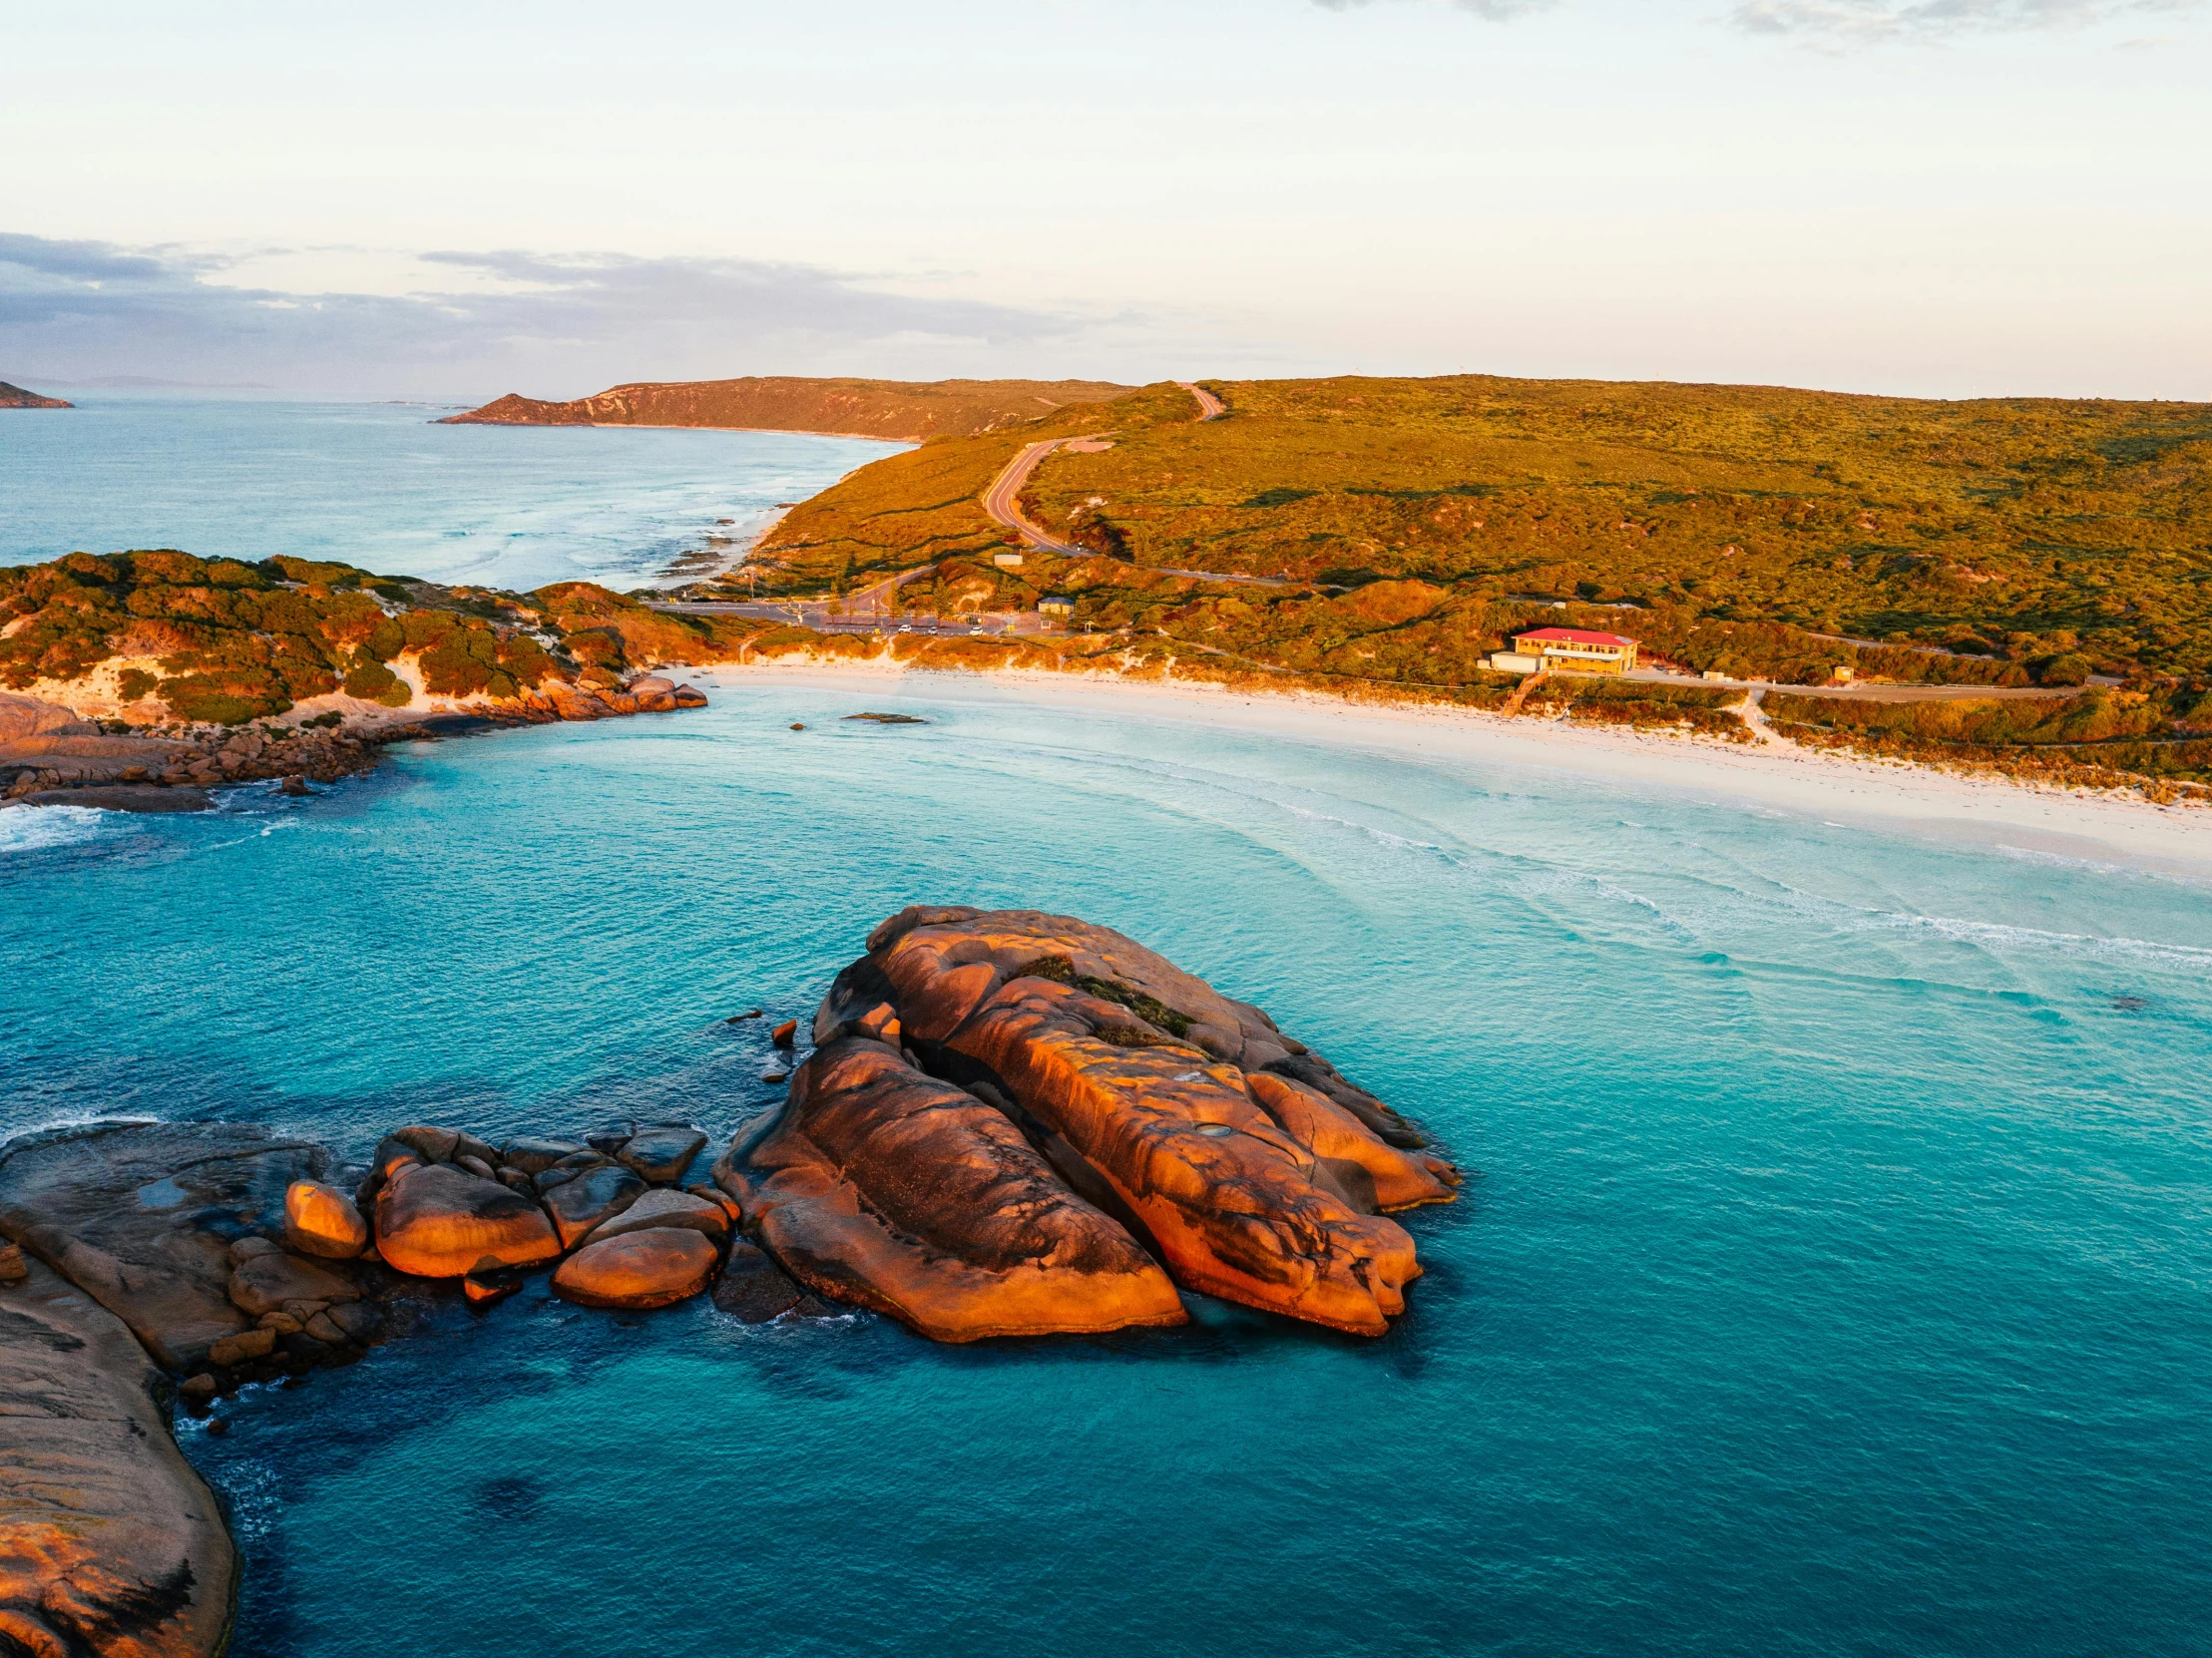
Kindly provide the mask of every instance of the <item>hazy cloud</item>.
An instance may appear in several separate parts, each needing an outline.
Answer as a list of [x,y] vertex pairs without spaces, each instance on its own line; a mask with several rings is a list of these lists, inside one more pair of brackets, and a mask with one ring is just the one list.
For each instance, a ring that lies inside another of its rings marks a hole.
[[[1556,0],[1425,0],[1427,4],[1444,3],[1455,9],[1494,21],[1503,21],[1550,7]],[[1375,4],[1378,0],[1313,0],[1323,9],[1345,11]]]
[[[419,391],[474,396],[509,389],[570,396],[628,378],[700,378],[756,372],[866,372],[915,376],[1012,370],[1008,361],[1062,355],[1105,332],[1129,333],[1132,319],[1089,319],[966,300],[888,292],[852,275],[801,265],[732,259],[442,251],[420,255],[429,272],[422,292],[291,292],[223,284],[226,273],[252,258],[0,233],[0,378],[79,381],[128,375],[207,384],[264,382],[288,389],[380,395]],[[482,291],[486,274],[525,291]],[[442,291],[439,271],[453,271],[453,291]]]
[[2077,27],[2111,21],[2193,9],[2197,0],[1915,0],[1902,4],[1892,0],[1744,0],[1729,17],[1734,26],[1748,33],[1808,38],[1833,43],[1939,37],[1970,32]]

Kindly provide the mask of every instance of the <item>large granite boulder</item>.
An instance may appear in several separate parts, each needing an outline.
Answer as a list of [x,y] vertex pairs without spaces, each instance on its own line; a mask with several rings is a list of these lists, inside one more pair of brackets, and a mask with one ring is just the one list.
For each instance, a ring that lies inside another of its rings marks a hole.
[[362,1291],[356,1281],[327,1266],[275,1248],[246,1257],[234,1267],[226,1288],[230,1301],[249,1318],[258,1320],[271,1313],[286,1311],[294,1303],[315,1303],[318,1311],[332,1304],[360,1300]]
[[1403,1306],[1403,1288],[1420,1270],[1411,1236],[1376,1210],[1451,1200],[1459,1176],[1400,1115],[1273,1025],[1258,1009],[1228,999],[1117,932],[1039,912],[912,907],[871,934],[869,955],[840,975],[816,1018],[816,1043],[874,1030],[910,1046],[927,1068],[1004,1107],[1074,1189],[1123,1221],[1187,1288],[1359,1334],[1380,1335]]
[[202,1368],[213,1343],[240,1331],[249,1321],[229,1300],[230,1242],[246,1233],[281,1231],[286,1189],[296,1181],[319,1179],[330,1170],[329,1152],[317,1144],[278,1137],[262,1126],[234,1123],[100,1123],[26,1136],[0,1148],[0,1231],[42,1259],[124,1322],[163,1367],[184,1375]]
[[1187,1317],[1169,1279],[1124,1228],[1061,1181],[1006,1114],[962,1089],[918,1071],[894,1045],[870,1037],[839,1036],[816,1049],[794,1075],[785,1105],[747,1123],[715,1170],[717,1181],[737,1199],[751,1231],[796,1279],[828,1297],[877,1309],[937,1340],[959,1342],[999,1336],[1099,1332],[1132,1326],[1180,1324]]
[[528,1266],[558,1257],[564,1247],[544,1209],[533,1199],[497,1181],[484,1179],[452,1164],[400,1162],[375,1198],[375,1230],[381,1259],[400,1272],[431,1278],[461,1277],[479,1269]]
[[205,1658],[221,1650],[228,1628],[238,1563],[217,1499],[181,1454],[153,1391],[159,1376],[127,1326],[42,1263],[32,1263],[27,1280],[0,1293],[0,1651],[49,1658]]
[[720,1258],[715,1245],[701,1233],[687,1228],[653,1228],[590,1243],[563,1262],[552,1280],[557,1294],[587,1306],[637,1310],[664,1307],[704,1291]]

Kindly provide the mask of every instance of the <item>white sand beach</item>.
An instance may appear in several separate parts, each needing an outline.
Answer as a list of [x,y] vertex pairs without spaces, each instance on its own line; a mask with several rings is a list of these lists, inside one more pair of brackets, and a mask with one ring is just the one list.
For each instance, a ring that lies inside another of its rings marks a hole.
[[1439,707],[1366,706],[1308,692],[1272,693],[1035,671],[971,672],[914,669],[890,662],[785,663],[701,668],[691,675],[701,686],[844,685],[857,693],[897,691],[943,700],[1036,704],[1162,720],[1190,721],[1435,762],[1531,766],[1952,842],[2212,879],[2212,806],[2156,805],[2132,794],[2063,789],[1804,749],[1780,740],[1757,746]]

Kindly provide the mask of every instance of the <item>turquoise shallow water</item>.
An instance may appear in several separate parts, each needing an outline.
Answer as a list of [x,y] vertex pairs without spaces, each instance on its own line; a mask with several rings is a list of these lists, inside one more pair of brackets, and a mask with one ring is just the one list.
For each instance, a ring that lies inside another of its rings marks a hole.
[[874,441],[769,433],[433,425],[450,408],[87,392],[73,411],[11,412],[0,430],[0,565],[40,562],[71,551],[166,547],[253,561],[280,554],[341,561],[384,573],[525,590],[558,580],[588,579],[626,590],[660,581],[683,553],[713,553],[710,533],[743,540],[771,520],[776,505],[806,499],[842,474],[903,447]]
[[[1040,904],[1121,927],[1246,998],[1434,1129],[1478,1176],[1456,1208],[1413,1219],[1428,1272],[1391,1338],[1363,1344],[1206,1303],[1186,1332],[948,1351],[870,1317],[746,1330],[701,1305],[618,1320],[527,1295],[480,1318],[439,1303],[421,1333],[304,1389],[251,1395],[222,1440],[188,1431],[189,1450],[231,1498],[251,1554],[238,1649],[245,1654],[1081,1653],[2181,1653],[2202,1651],[2212,1580],[2212,890],[2158,876],[1926,843],[1529,768],[1411,760],[1174,720],[1138,702],[1113,719],[964,683],[850,694],[749,684],[717,690],[706,712],[426,745],[309,803],[246,792],[202,819],[0,814],[0,1111],[11,1129],[102,1110],[263,1117],[365,1150],[386,1123],[437,1118],[495,1134],[636,1110],[725,1128],[762,1098],[763,1031],[720,1019],[755,1004],[802,1013],[878,918],[911,899]],[[862,705],[925,713],[925,727],[841,726]]]

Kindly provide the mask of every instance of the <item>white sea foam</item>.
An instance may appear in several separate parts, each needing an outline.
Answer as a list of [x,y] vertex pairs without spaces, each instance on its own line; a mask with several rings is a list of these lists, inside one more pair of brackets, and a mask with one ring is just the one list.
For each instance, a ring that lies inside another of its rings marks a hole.
[[38,850],[90,841],[104,834],[111,814],[90,808],[59,806],[33,807],[16,806],[0,809],[0,854]]

